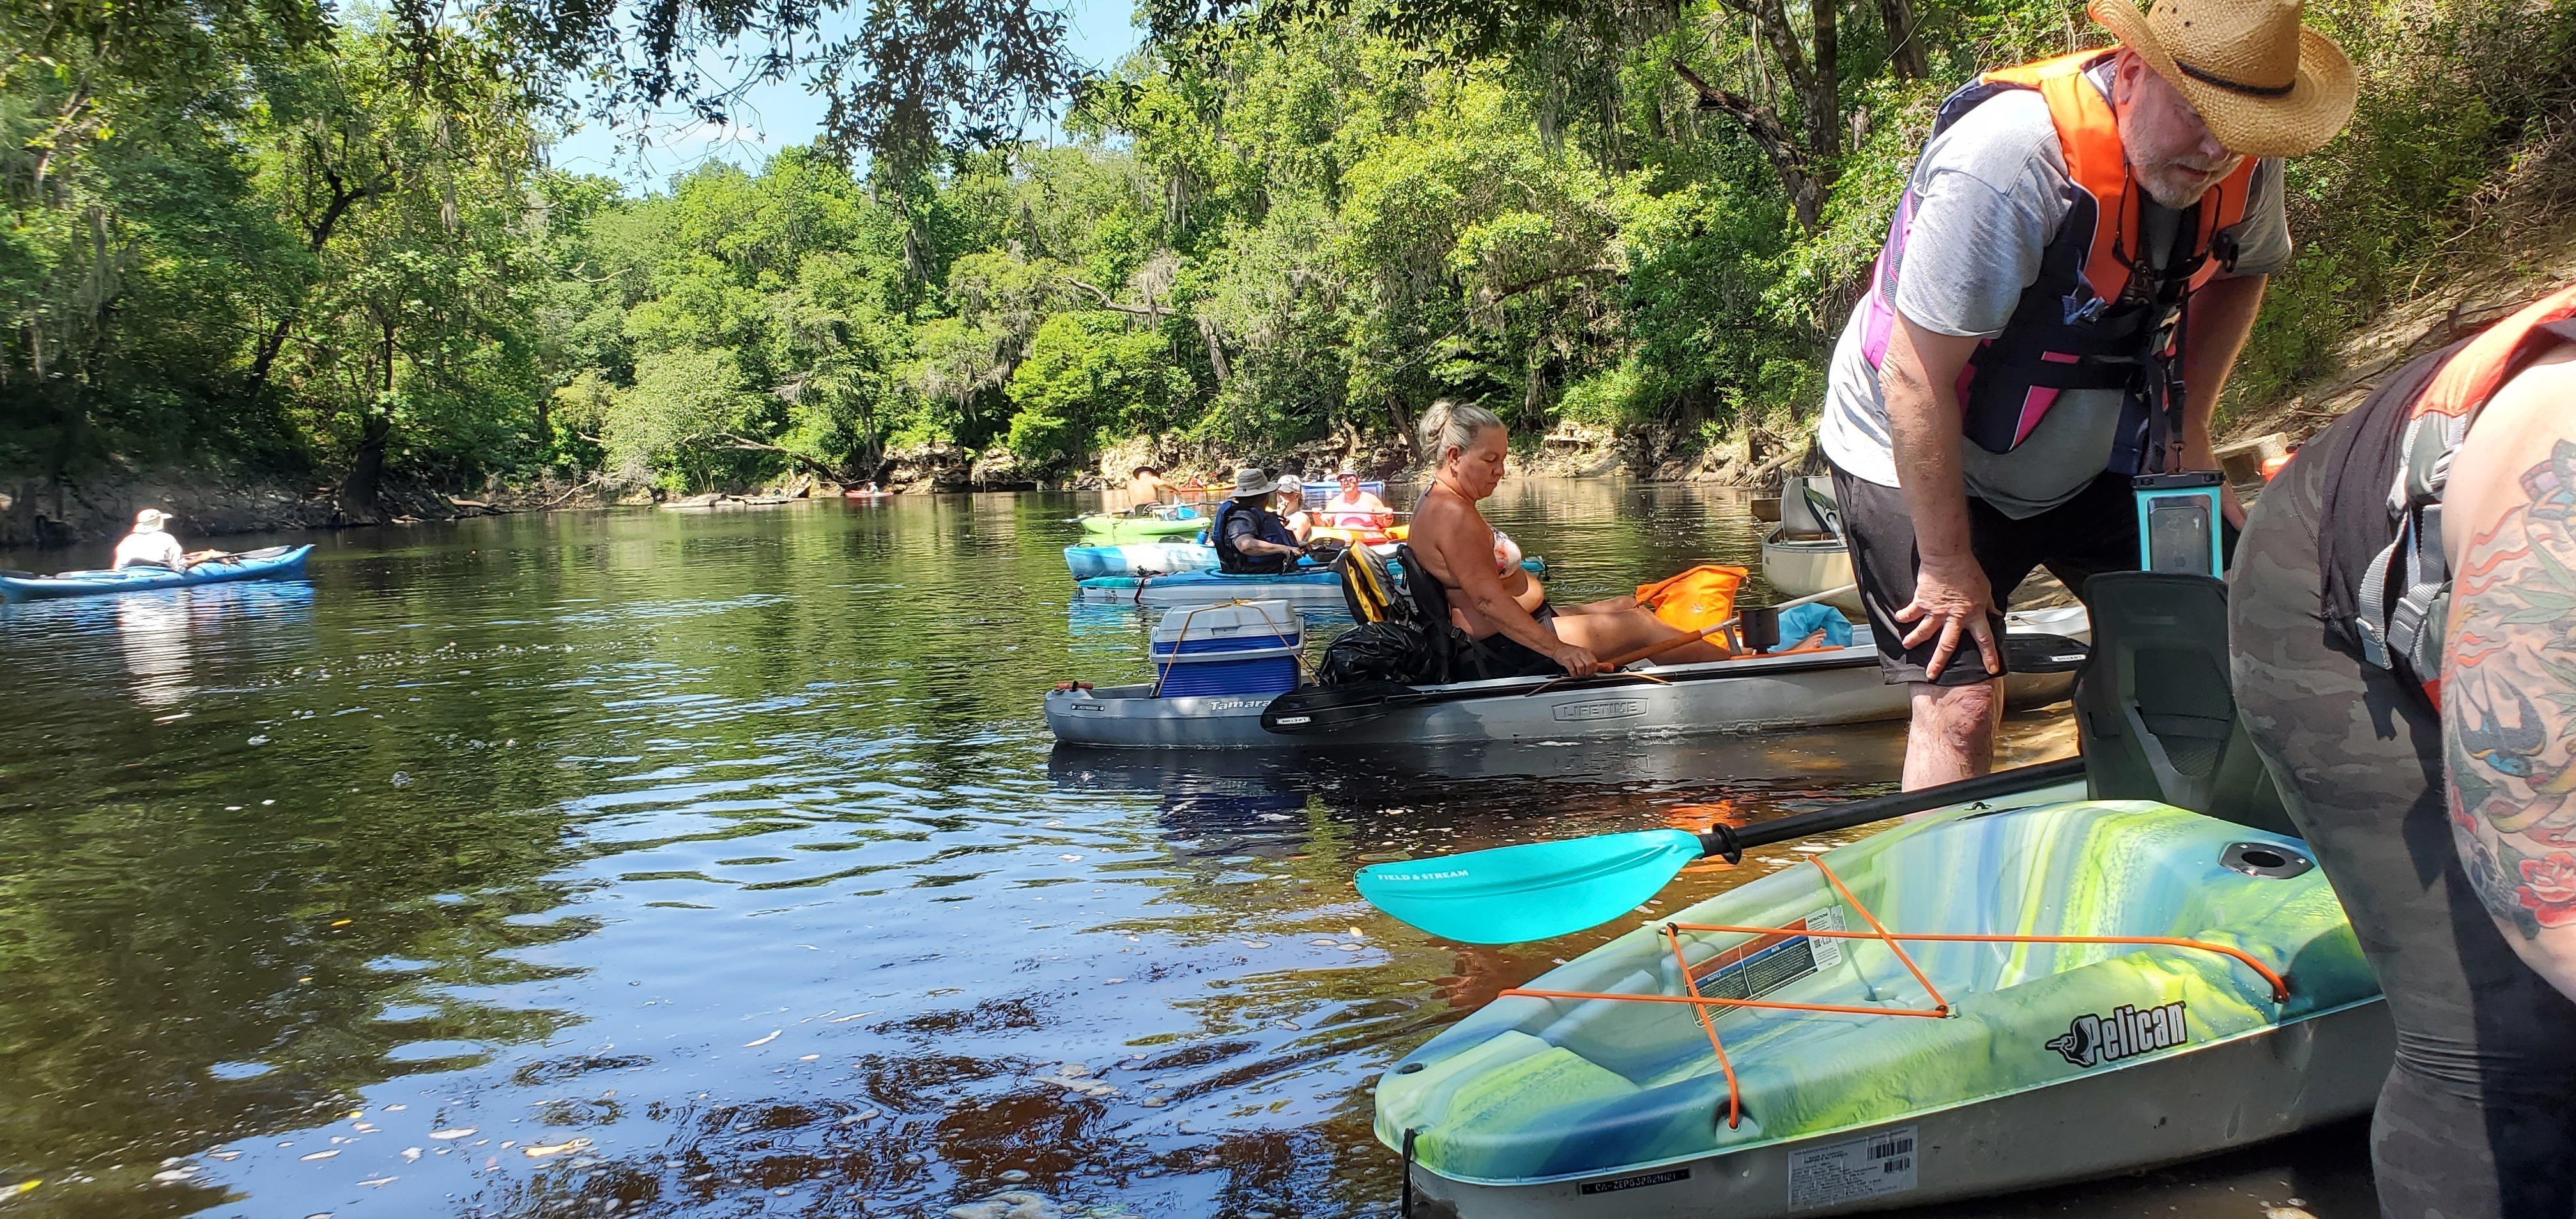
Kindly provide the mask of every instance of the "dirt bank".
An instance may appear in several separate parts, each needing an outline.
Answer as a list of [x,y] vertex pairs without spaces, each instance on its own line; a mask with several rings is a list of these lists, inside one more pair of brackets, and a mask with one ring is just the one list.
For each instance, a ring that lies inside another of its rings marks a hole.
[[375,512],[354,512],[341,502],[336,488],[311,486],[274,477],[230,476],[211,472],[163,470],[105,474],[61,481],[33,475],[0,475],[0,548],[52,548],[116,538],[128,530],[138,510],[153,506],[175,514],[174,530],[189,541],[237,534],[409,523],[559,507],[596,507],[605,502],[594,484],[571,484],[548,480],[522,486],[491,485],[480,497],[451,495],[418,483],[395,482],[384,489]]

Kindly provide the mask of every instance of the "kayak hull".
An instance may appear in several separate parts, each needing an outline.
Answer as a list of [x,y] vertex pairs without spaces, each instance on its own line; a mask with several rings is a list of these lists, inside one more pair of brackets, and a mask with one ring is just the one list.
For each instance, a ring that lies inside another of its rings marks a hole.
[[1331,570],[1309,570],[1277,575],[1234,575],[1208,570],[1192,570],[1169,575],[1145,576],[1098,576],[1078,581],[1082,594],[1089,599],[1130,600],[1149,607],[1172,607],[1221,603],[1234,600],[1280,600],[1305,605],[1340,604],[1342,597],[1340,576]]
[[[1060,743],[1110,747],[1211,749],[1376,744],[1460,744],[1707,735],[1853,724],[1904,718],[1909,712],[1909,688],[1884,682],[1866,627],[1858,629],[1853,647],[1653,669],[1658,682],[1616,677],[1553,685],[1545,679],[1514,679],[1422,688],[1437,701],[1391,709],[1386,716],[1339,731],[1289,735],[1271,733],[1259,721],[1272,695],[1154,698],[1149,684],[1053,692],[1044,700],[1047,722]],[[2045,706],[2071,694],[2073,673],[2016,674],[2006,680],[2007,702],[2014,707]],[[2073,635],[2072,623],[2054,620],[2036,629]]]
[[[1776,529],[1765,536],[1762,545],[1763,574],[1778,596],[1784,600],[1805,597],[1854,583],[1854,572],[1848,549],[1839,539],[1788,540]],[[1865,610],[1856,591],[1825,599],[1826,603],[1857,617]]]
[[[2371,1111],[2394,1056],[2394,1033],[2383,1003],[2358,1004],[2181,1056],[1978,1105],[1652,1169],[1530,1185],[1488,1185],[1451,1181],[1417,1165],[1411,1172],[1418,1216],[1422,1219],[1761,1219],[1851,1214],[1961,1200],[2111,1176],[2191,1160]],[[1792,1180],[1847,1146],[1894,1129],[1911,1129],[1920,1152],[1911,1188],[1810,1207],[1788,1205]],[[1653,1185],[1625,1184],[1645,1178],[1684,1174]]]
[[[1419,1213],[1467,1219],[1608,1215],[1706,1219],[1841,1214],[1908,1207],[2155,1167],[2368,1112],[2386,1076],[2395,1041],[2382,998],[2330,886],[2298,840],[2149,801],[2086,801],[2081,780],[1937,812],[1829,850],[1820,842],[1747,860],[1764,874],[1633,930],[1534,981],[1503,995],[1417,1049],[1377,1082],[1376,1136],[1407,1155]],[[1711,1008],[1732,1074],[1720,1071],[1707,1031],[1687,1006],[1623,998],[1682,995],[1683,960],[1701,992],[1769,1005]],[[1964,937],[1906,942],[1904,958],[1872,935],[1879,926],[1896,935]]]
[[1186,542],[1150,542],[1066,547],[1064,553],[1069,571],[1078,579],[1162,574],[1213,569],[1219,563],[1212,545]]
[[1084,537],[1110,542],[1149,542],[1193,537],[1204,530],[1210,522],[1206,516],[1171,519],[1156,517],[1129,517],[1098,514],[1080,518]]
[[0,600],[16,601],[117,594],[252,580],[300,578],[313,546],[305,545],[244,553],[231,560],[197,564],[185,572],[131,567],[122,571],[88,571],[64,573],[50,577],[0,576]]

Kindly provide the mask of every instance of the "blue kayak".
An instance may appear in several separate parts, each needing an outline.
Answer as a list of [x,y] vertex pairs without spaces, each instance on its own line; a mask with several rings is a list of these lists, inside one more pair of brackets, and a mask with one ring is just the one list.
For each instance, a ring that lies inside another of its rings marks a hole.
[[1243,599],[1337,602],[1341,599],[1341,579],[1337,571],[1321,568],[1308,568],[1292,573],[1271,575],[1233,574],[1202,570],[1155,576],[1106,576],[1086,578],[1077,582],[1086,596],[1131,600],[1150,607],[1207,604]]
[[0,575],[0,600],[13,601],[111,594],[236,581],[299,577],[313,546],[309,545],[255,550],[198,563],[181,572],[147,565],[124,569],[63,572],[52,576]]

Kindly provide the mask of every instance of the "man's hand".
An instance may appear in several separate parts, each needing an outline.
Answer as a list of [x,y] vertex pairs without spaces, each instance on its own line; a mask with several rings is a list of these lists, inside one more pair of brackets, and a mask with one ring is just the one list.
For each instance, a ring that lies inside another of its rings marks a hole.
[[1989,618],[1993,608],[1993,592],[1981,568],[1971,559],[1938,559],[1926,554],[1918,571],[1914,599],[1894,614],[1898,622],[1913,626],[1901,640],[1908,649],[1938,635],[1938,644],[1926,667],[1926,681],[1937,681],[1958,648],[1963,634],[1974,641],[1990,674],[2004,671]]
[[1562,644],[1548,651],[1549,657],[1565,669],[1569,677],[1578,678],[1591,676],[1608,670],[1595,655],[1584,648],[1570,644]]

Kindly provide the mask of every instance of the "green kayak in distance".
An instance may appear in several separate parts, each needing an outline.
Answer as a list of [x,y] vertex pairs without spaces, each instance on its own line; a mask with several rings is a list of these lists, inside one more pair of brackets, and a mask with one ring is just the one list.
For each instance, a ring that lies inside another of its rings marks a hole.
[[[1684,996],[1676,943],[1700,995],[1811,1007],[1708,1007],[1733,1083],[1691,1004],[1506,992],[1387,1071],[1376,1088],[1376,1136],[1409,1159],[1417,1215],[1480,1219],[1574,1216],[1739,1219],[1893,1209],[2114,1174],[2199,1156],[2371,1110],[2393,1054],[2393,1033],[2378,989],[2331,889],[2298,840],[2149,801],[2086,801],[2080,781],[1929,817],[1781,865],[1771,874],[1639,928],[1520,989],[1577,995]],[[2018,937],[2171,937],[2195,944],[1905,941],[1918,934]],[[1781,929],[1765,934],[1689,929],[1710,926]]]
[[1086,538],[1125,542],[1153,541],[1194,536],[1202,532],[1211,521],[1204,515],[1174,518],[1158,516],[1125,516],[1106,514],[1092,514],[1079,519]]

